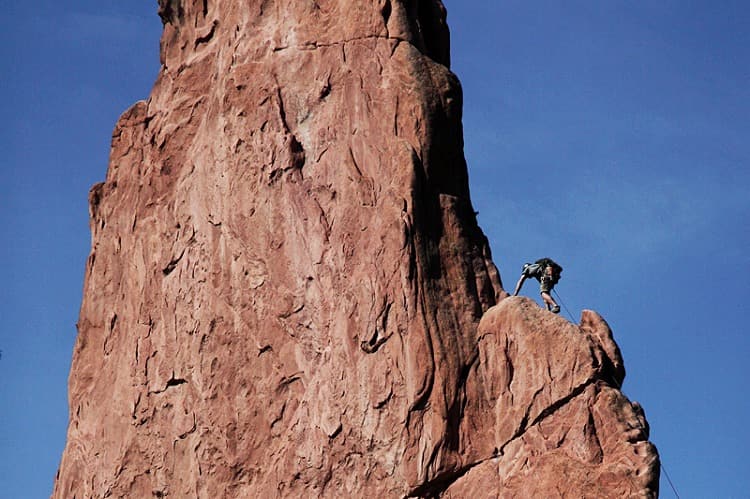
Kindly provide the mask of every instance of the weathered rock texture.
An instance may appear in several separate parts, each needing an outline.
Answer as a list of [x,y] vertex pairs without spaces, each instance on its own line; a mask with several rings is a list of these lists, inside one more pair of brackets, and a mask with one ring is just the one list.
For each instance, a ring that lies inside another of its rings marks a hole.
[[117,122],[106,181],[92,188],[90,199],[93,240],[69,386],[70,420],[67,444],[54,489],[54,497],[248,497],[557,496],[594,497],[655,496],[658,483],[658,460],[642,414],[618,390],[625,371],[607,325],[594,313],[585,311],[579,328],[521,298],[507,298],[470,202],[462,142],[460,85],[449,69],[449,41],[444,9],[438,0],[299,0],[293,1],[159,0],[159,13],[164,23],[161,52],[163,66],[149,100],[135,104]]

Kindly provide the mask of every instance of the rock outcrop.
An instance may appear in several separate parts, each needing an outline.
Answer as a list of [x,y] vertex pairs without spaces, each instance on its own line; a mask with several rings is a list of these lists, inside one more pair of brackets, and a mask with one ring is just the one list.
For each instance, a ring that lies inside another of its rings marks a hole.
[[149,99],[124,112],[115,128],[107,180],[90,190],[92,241],[69,387],[70,426],[53,497],[385,497],[656,496],[659,464],[642,412],[618,391],[625,370],[606,322],[587,311],[577,327],[522,298],[507,298],[471,205],[462,142],[460,85],[449,69],[449,36],[440,0],[321,0],[305,2],[158,0],[164,28],[161,46],[162,68]]

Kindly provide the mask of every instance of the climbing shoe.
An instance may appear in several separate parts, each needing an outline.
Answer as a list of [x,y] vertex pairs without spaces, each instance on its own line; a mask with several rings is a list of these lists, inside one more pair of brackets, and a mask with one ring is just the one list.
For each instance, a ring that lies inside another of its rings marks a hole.
[[550,311],[556,314],[560,312],[560,307],[559,305],[555,305]]

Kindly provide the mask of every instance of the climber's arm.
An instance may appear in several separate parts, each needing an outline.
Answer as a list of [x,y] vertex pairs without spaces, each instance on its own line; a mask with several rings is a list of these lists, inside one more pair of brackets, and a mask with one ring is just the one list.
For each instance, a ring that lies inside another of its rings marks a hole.
[[527,278],[526,274],[522,274],[517,283],[514,291],[513,296],[517,296],[524,282]]

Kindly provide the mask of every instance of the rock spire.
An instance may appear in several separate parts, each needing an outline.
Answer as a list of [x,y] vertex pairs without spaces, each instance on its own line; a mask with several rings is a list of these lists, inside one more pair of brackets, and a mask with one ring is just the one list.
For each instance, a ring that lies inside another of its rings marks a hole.
[[594,312],[585,311],[578,326],[542,310],[526,298],[507,298],[470,201],[462,138],[460,85],[450,66],[446,13],[439,0],[314,0],[304,1],[160,0],[162,67],[150,96],[124,112],[114,130],[107,179],[89,192],[92,243],[69,385],[70,425],[53,497],[506,497],[656,497],[659,463],[642,411],[618,391],[625,372],[607,323]]

